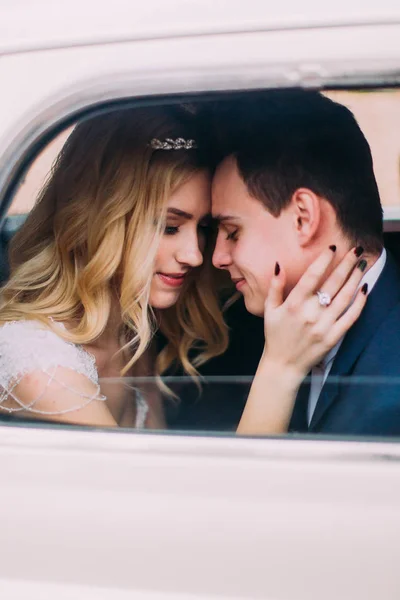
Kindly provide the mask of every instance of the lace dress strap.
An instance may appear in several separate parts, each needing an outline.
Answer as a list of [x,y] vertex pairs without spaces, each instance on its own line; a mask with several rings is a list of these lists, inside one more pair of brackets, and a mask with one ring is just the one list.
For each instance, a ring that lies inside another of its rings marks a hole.
[[[80,346],[68,342],[39,322],[33,321],[18,321],[6,323],[0,327],[0,408],[7,413],[14,413],[24,411],[47,416],[64,414],[81,409],[95,400],[105,401],[105,397],[101,395],[97,371],[94,358]],[[50,388],[54,392],[62,390],[70,392],[77,397],[77,404],[60,410],[44,410],[36,406]],[[36,397],[25,403],[14,390],[23,381],[25,376],[36,373],[42,377],[42,388]],[[68,385],[58,374],[63,369],[69,369],[87,378],[92,383],[91,392],[82,392]],[[54,389],[54,383],[59,387]],[[58,324],[61,328],[65,326]]]
[[[101,394],[95,358],[81,346],[66,341],[55,332],[37,321],[25,321],[7,322],[0,327],[0,412],[14,413],[23,411],[48,416],[54,416],[72,412],[83,408],[95,400],[105,401],[106,397]],[[43,387],[35,398],[27,403],[22,401],[18,396],[15,389],[23,380],[25,376],[34,373],[46,374]],[[61,410],[48,411],[39,408],[41,398],[50,389],[56,396],[66,390],[72,393],[77,399],[77,403]],[[84,392],[66,383],[66,378],[59,375],[63,369],[69,369],[85,377],[93,384],[90,392]],[[135,390],[137,406],[135,428],[144,428],[148,410],[148,405],[139,390]],[[55,323],[55,327],[66,328],[62,323]]]
[[[98,376],[94,357],[87,352],[82,347],[66,341],[53,331],[44,327],[40,322],[32,321],[19,321],[17,322],[9,322],[0,327],[0,385],[6,389],[17,379],[35,370],[47,371],[54,367],[64,367],[69,368],[87,377],[93,384],[98,385]],[[60,328],[65,327],[59,323]]]

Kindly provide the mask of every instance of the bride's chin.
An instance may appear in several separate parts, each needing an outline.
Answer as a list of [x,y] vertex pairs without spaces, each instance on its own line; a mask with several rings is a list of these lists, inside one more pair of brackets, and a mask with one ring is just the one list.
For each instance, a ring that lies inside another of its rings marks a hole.
[[162,294],[158,293],[150,296],[149,305],[154,309],[160,310],[169,308],[175,305],[179,297],[179,293],[173,294]]

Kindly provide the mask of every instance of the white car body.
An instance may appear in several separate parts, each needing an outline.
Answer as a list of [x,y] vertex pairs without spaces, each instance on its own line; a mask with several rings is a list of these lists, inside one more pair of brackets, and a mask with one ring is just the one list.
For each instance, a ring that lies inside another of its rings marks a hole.
[[[396,560],[400,534],[400,448],[395,441],[323,441],[315,439],[242,439],[229,436],[198,436],[0,426],[1,525],[0,530],[0,596],[6,600],[91,599],[192,599],[339,600],[398,599],[400,591],[400,575]],[[18,0],[0,5],[0,198],[1,202],[36,141],[72,114],[106,100],[162,94],[247,89],[272,86],[400,83],[400,3],[388,0],[375,3],[337,0],[330,5],[309,0],[268,3],[263,0],[164,0],[96,2],[91,0]]]

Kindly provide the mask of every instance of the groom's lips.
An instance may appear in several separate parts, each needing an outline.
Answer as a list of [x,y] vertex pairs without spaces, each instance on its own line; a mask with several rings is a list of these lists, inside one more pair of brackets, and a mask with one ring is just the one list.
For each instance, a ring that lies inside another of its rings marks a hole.
[[245,278],[232,278],[232,280],[235,285],[237,290],[239,291],[241,288],[246,282]]

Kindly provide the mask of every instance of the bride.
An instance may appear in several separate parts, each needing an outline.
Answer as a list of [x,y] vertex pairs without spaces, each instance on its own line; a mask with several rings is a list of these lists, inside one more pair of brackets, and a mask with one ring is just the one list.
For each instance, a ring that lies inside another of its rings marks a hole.
[[[182,109],[148,108],[119,111],[95,117],[78,125],[68,139],[33,210],[13,240],[10,253],[11,276],[0,293],[0,412],[8,416],[96,426],[165,427],[159,394],[152,388],[145,394],[111,383],[113,378],[154,375],[159,377],[168,367],[181,365],[185,372],[196,379],[198,365],[225,351],[229,340],[218,302],[211,264],[212,240],[209,217],[212,166],[209,162],[206,142],[197,135],[194,118]],[[275,275],[266,305],[266,345],[238,430],[241,434],[285,432],[301,380],[358,318],[366,299],[360,292],[351,308],[342,315],[340,299],[348,296],[348,285],[356,291],[361,273],[347,258],[349,278],[346,293],[337,289],[337,302],[323,311],[324,327],[334,327],[336,337],[325,335],[318,315],[312,327],[288,308],[288,300],[283,301],[284,273]],[[332,253],[328,250],[312,266],[322,280],[329,268]],[[158,356],[154,356],[152,337],[158,327],[168,341]],[[313,295],[306,275],[290,294]],[[136,402],[126,401],[133,392]]]

